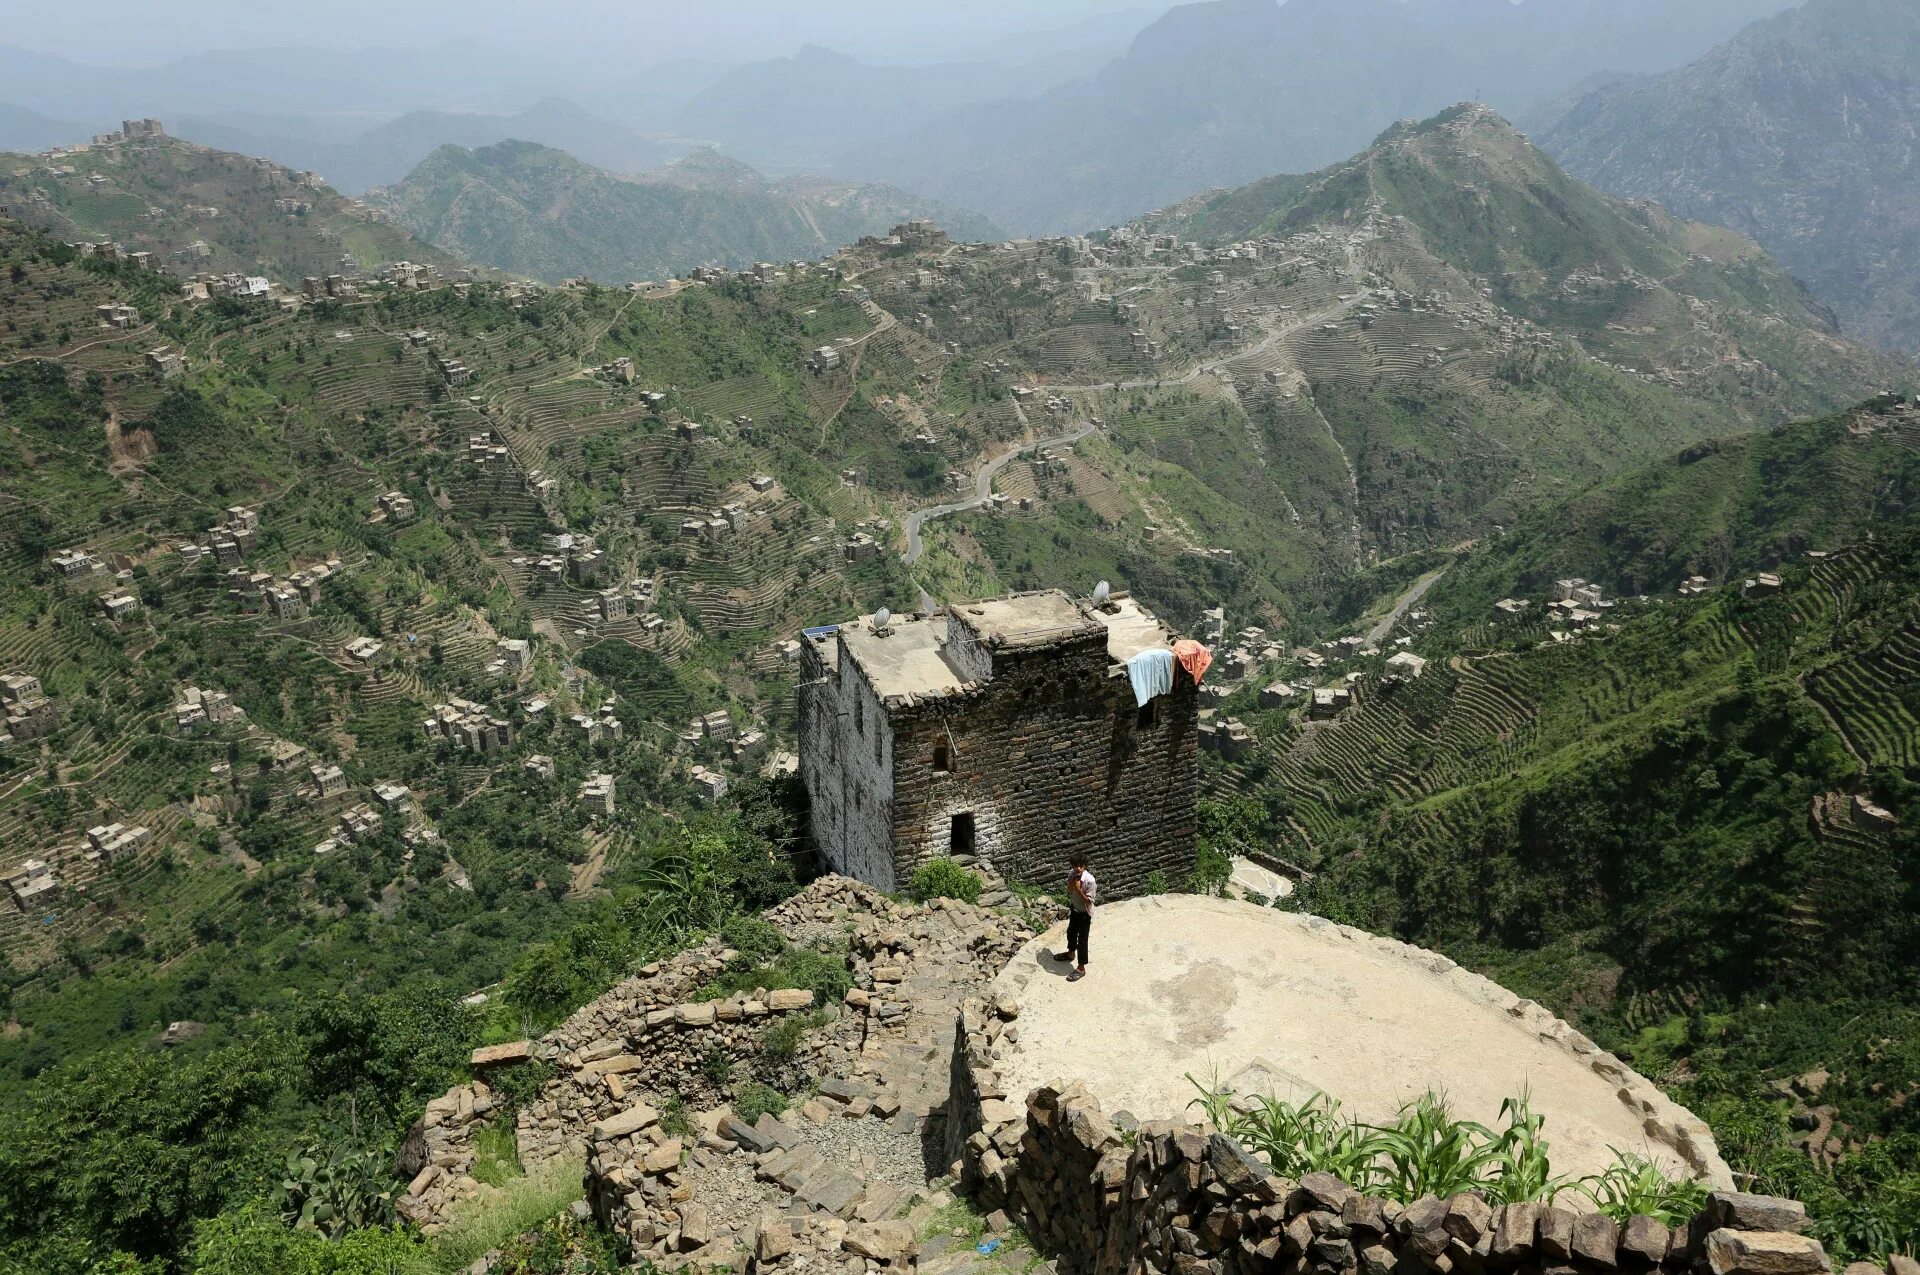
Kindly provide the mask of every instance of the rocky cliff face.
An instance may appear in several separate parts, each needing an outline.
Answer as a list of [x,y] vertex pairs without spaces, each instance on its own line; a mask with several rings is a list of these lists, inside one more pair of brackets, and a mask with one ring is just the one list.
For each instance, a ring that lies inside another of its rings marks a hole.
[[1681,215],[1732,227],[1753,236],[1838,311],[1848,334],[1912,354],[1920,348],[1920,156],[1920,8],[1900,0],[1813,0],[1804,6],[1760,23],[1688,66],[1643,82],[1613,85],[1589,95],[1539,134],[1541,144],[1572,172],[1615,194],[1654,198]]

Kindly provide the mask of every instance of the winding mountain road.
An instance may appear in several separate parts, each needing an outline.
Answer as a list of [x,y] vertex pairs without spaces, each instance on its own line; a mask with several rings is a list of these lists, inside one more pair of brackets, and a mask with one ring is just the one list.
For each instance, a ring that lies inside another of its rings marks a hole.
[[1397,623],[1446,573],[1445,567],[1421,579],[1402,596],[1392,611],[1367,634],[1367,644],[1376,646],[1388,637]]
[[1253,345],[1224,356],[1201,361],[1180,375],[1086,384],[1067,384],[1037,383],[1036,389],[1057,393],[1109,392],[1184,385],[1220,368],[1258,356],[1291,334],[1344,317],[1359,305],[1361,298],[1355,297],[1294,318],[1269,331],[1263,339]]
[[967,500],[929,507],[909,514],[905,521],[907,544],[902,556],[905,563],[912,566],[922,555],[925,547],[920,533],[926,522],[983,506],[991,498],[993,481],[1015,458],[1032,451],[1075,443],[1096,432],[1097,427],[1087,423],[1074,432],[1029,443],[1009,451],[989,462],[976,473],[974,480],[975,495]]

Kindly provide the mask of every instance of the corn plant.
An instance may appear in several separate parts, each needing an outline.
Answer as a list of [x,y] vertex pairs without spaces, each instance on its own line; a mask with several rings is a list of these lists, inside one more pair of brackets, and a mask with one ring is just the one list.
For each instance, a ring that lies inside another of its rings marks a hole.
[[1394,1122],[1374,1126],[1340,1116],[1340,1102],[1321,1092],[1296,1105],[1268,1097],[1253,1097],[1242,1110],[1216,1076],[1206,1084],[1188,1075],[1199,1095],[1191,1101],[1212,1125],[1266,1160],[1276,1172],[1293,1177],[1316,1171],[1333,1174],[1351,1186],[1406,1203],[1428,1195],[1444,1198],[1463,1191],[1480,1191],[1491,1205],[1552,1200],[1569,1188],[1586,1195],[1603,1212],[1621,1221],[1640,1212],[1675,1225],[1685,1221],[1705,1206],[1706,1188],[1702,1183],[1669,1179],[1649,1160],[1615,1151],[1615,1160],[1605,1173],[1573,1182],[1552,1174],[1549,1143],[1544,1136],[1545,1117],[1533,1111],[1525,1094],[1502,1103],[1500,1133],[1478,1122],[1453,1119],[1443,1098],[1430,1092],[1403,1107]]
[[1585,1178],[1574,1184],[1574,1188],[1588,1197],[1599,1211],[1621,1222],[1637,1214],[1650,1215],[1670,1225],[1679,1225],[1697,1214],[1707,1203],[1708,1188],[1698,1180],[1670,1178],[1648,1158],[1615,1150],[1615,1161],[1603,1173]]
[[1328,1172],[1362,1191],[1372,1187],[1382,1149],[1377,1131],[1340,1115],[1340,1102],[1317,1092],[1298,1106],[1267,1097],[1254,1098],[1249,1111],[1237,1114],[1230,1131],[1245,1147],[1264,1154],[1275,1171],[1295,1178],[1310,1172]]
[[1484,1187],[1490,1203],[1497,1204],[1553,1200],[1566,1186],[1565,1180],[1552,1176],[1548,1143],[1543,1136],[1545,1117],[1532,1111],[1529,1098],[1525,1093],[1502,1103],[1501,1116],[1507,1126],[1498,1141],[1491,1174]]
[[1217,1130],[1230,1133],[1237,1115],[1232,1106],[1233,1093],[1230,1089],[1222,1085],[1216,1069],[1208,1083],[1202,1083],[1190,1072],[1184,1077],[1198,1091],[1198,1095],[1188,1103],[1189,1108],[1199,1107],[1207,1122]]
[[1495,1136],[1487,1127],[1476,1122],[1456,1120],[1450,1114],[1443,1099],[1430,1092],[1403,1108],[1394,1124],[1372,1127],[1383,1160],[1382,1187],[1390,1197],[1405,1203],[1429,1195],[1445,1198],[1459,1192],[1483,1188],[1499,1159]]

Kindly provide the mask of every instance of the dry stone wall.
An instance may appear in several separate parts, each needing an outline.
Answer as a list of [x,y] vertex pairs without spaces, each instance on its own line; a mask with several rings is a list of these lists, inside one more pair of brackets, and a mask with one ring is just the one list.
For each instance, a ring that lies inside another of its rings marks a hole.
[[[1622,1224],[1603,1214],[1534,1203],[1495,1205],[1476,1192],[1404,1203],[1360,1193],[1328,1173],[1282,1178],[1230,1136],[1203,1126],[1166,1121],[1138,1124],[1122,1112],[1110,1117],[1084,1086],[1043,1086],[1015,1100],[1005,1093],[993,1065],[994,1044],[1018,1034],[1019,1005],[1003,992],[994,1003],[968,1003],[957,1026],[947,1147],[954,1173],[981,1208],[1005,1210],[1056,1260],[1061,1275],[1270,1275],[1680,1275],[1828,1275],[1831,1267],[1820,1243],[1805,1234],[1805,1207],[1794,1201],[1717,1191],[1690,1224],[1674,1228],[1651,1216],[1634,1216]],[[1895,1257],[1887,1275],[1920,1275]],[[1846,1275],[1878,1275],[1877,1268],[1863,1267]]]

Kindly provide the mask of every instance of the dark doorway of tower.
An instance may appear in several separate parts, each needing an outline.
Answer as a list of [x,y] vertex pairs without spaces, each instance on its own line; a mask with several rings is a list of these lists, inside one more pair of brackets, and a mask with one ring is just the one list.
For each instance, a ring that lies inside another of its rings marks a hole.
[[956,814],[952,817],[949,852],[950,856],[971,855],[975,854],[976,828],[974,813],[969,812]]

